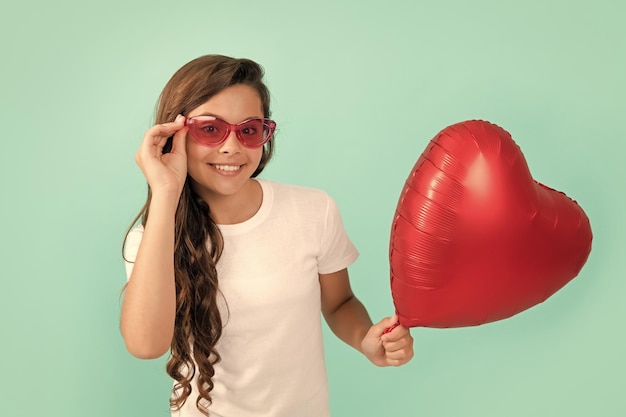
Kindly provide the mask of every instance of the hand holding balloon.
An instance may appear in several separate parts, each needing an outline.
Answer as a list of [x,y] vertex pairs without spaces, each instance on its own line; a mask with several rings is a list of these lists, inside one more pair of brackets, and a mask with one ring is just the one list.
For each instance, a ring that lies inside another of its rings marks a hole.
[[415,165],[402,191],[392,225],[390,246],[391,288],[400,324],[406,327],[452,327],[471,326],[508,318],[545,300],[578,274],[590,253],[592,236],[588,218],[578,204],[562,193],[547,187],[533,180],[521,151],[506,130],[487,122],[474,120],[453,125],[440,132],[429,144]]
[[398,324],[398,317],[396,315],[384,319],[372,326],[361,343],[361,350],[366,357],[373,363],[378,366],[399,366],[407,363],[414,356],[413,347],[413,339],[408,329]]

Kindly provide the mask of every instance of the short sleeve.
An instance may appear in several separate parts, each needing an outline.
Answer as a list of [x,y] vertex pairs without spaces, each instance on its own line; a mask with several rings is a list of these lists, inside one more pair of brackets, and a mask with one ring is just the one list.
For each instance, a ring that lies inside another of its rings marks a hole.
[[327,203],[324,228],[324,232],[322,238],[321,254],[318,259],[318,271],[322,274],[327,274],[339,271],[349,266],[358,258],[359,254],[356,248],[349,238],[344,228],[338,207],[333,199],[327,196]]
[[124,249],[124,256],[125,268],[127,277],[127,281],[129,280],[134,266],[134,262],[143,236],[143,226],[139,226],[132,229],[128,234],[126,238]]

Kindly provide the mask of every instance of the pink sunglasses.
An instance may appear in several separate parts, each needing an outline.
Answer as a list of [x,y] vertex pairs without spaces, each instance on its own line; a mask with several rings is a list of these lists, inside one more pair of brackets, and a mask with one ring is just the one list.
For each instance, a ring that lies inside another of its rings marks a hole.
[[225,142],[230,133],[234,130],[238,139],[243,146],[253,148],[262,146],[272,138],[276,127],[276,122],[266,118],[253,118],[245,120],[237,124],[231,124],[223,120],[213,116],[198,116],[186,119],[185,125],[189,127],[189,133],[191,137],[201,145],[212,147],[217,146]]

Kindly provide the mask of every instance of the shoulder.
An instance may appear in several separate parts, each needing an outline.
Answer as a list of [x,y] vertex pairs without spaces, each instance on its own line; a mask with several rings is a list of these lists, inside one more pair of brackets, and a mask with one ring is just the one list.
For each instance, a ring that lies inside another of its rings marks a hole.
[[271,188],[273,212],[282,219],[286,220],[291,219],[296,222],[303,222],[309,224],[317,224],[321,226],[327,222],[329,218],[335,218],[338,214],[338,209],[336,203],[324,190],[296,185],[287,184],[272,182],[266,182],[266,185]]
[[284,202],[289,201],[296,204],[312,204],[318,207],[320,205],[327,206],[332,199],[324,190],[302,186],[275,182],[263,180],[272,190],[275,200]]
[[138,248],[143,236],[144,228],[141,224],[131,229],[128,233],[125,239],[124,250],[124,255],[125,259],[134,261]]
[[132,228],[129,232],[127,237],[127,241],[129,241],[137,239],[141,239],[142,235],[143,235],[144,229],[143,225],[140,224]]

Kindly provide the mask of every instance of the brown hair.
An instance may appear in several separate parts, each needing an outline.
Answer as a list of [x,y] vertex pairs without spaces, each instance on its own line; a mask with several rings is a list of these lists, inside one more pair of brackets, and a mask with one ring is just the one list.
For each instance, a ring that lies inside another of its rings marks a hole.
[[[216,299],[219,290],[216,266],[223,249],[223,239],[218,227],[211,218],[209,205],[193,192],[188,176],[180,197],[175,217],[175,252],[174,261],[176,296],[176,312],[174,333],[171,345],[171,355],[166,367],[167,372],[175,381],[170,406],[175,411],[181,408],[194,389],[198,390],[197,408],[204,414],[208,415],[207,405],[211,403],[210,392],[213,388],[214,365],[221,359],[215,346],[222,333],[222,322]],[[192,60],[177,71],[167,83],[158,100],[155,123],[159,124],[173,121],[178,114],[185,115],[227,87],[237,84],[244,84],[254,88],[260,95],[264,116],[270,118],[270,101],[269,92],[263,81],[264,69],[253,61],[246,59],[237,59],[219,55],[207,55]],[[260,163],[252,176],[256,177],[263,169],[273,154],[274,141],[270,140],[264,147]],[[152,192],[148,186],[147,201],[134,221],[133,226],[141,217],[141,224],[145,226],[149,213]],[[198,385],[192,388],[191,379],[198,372]]]

